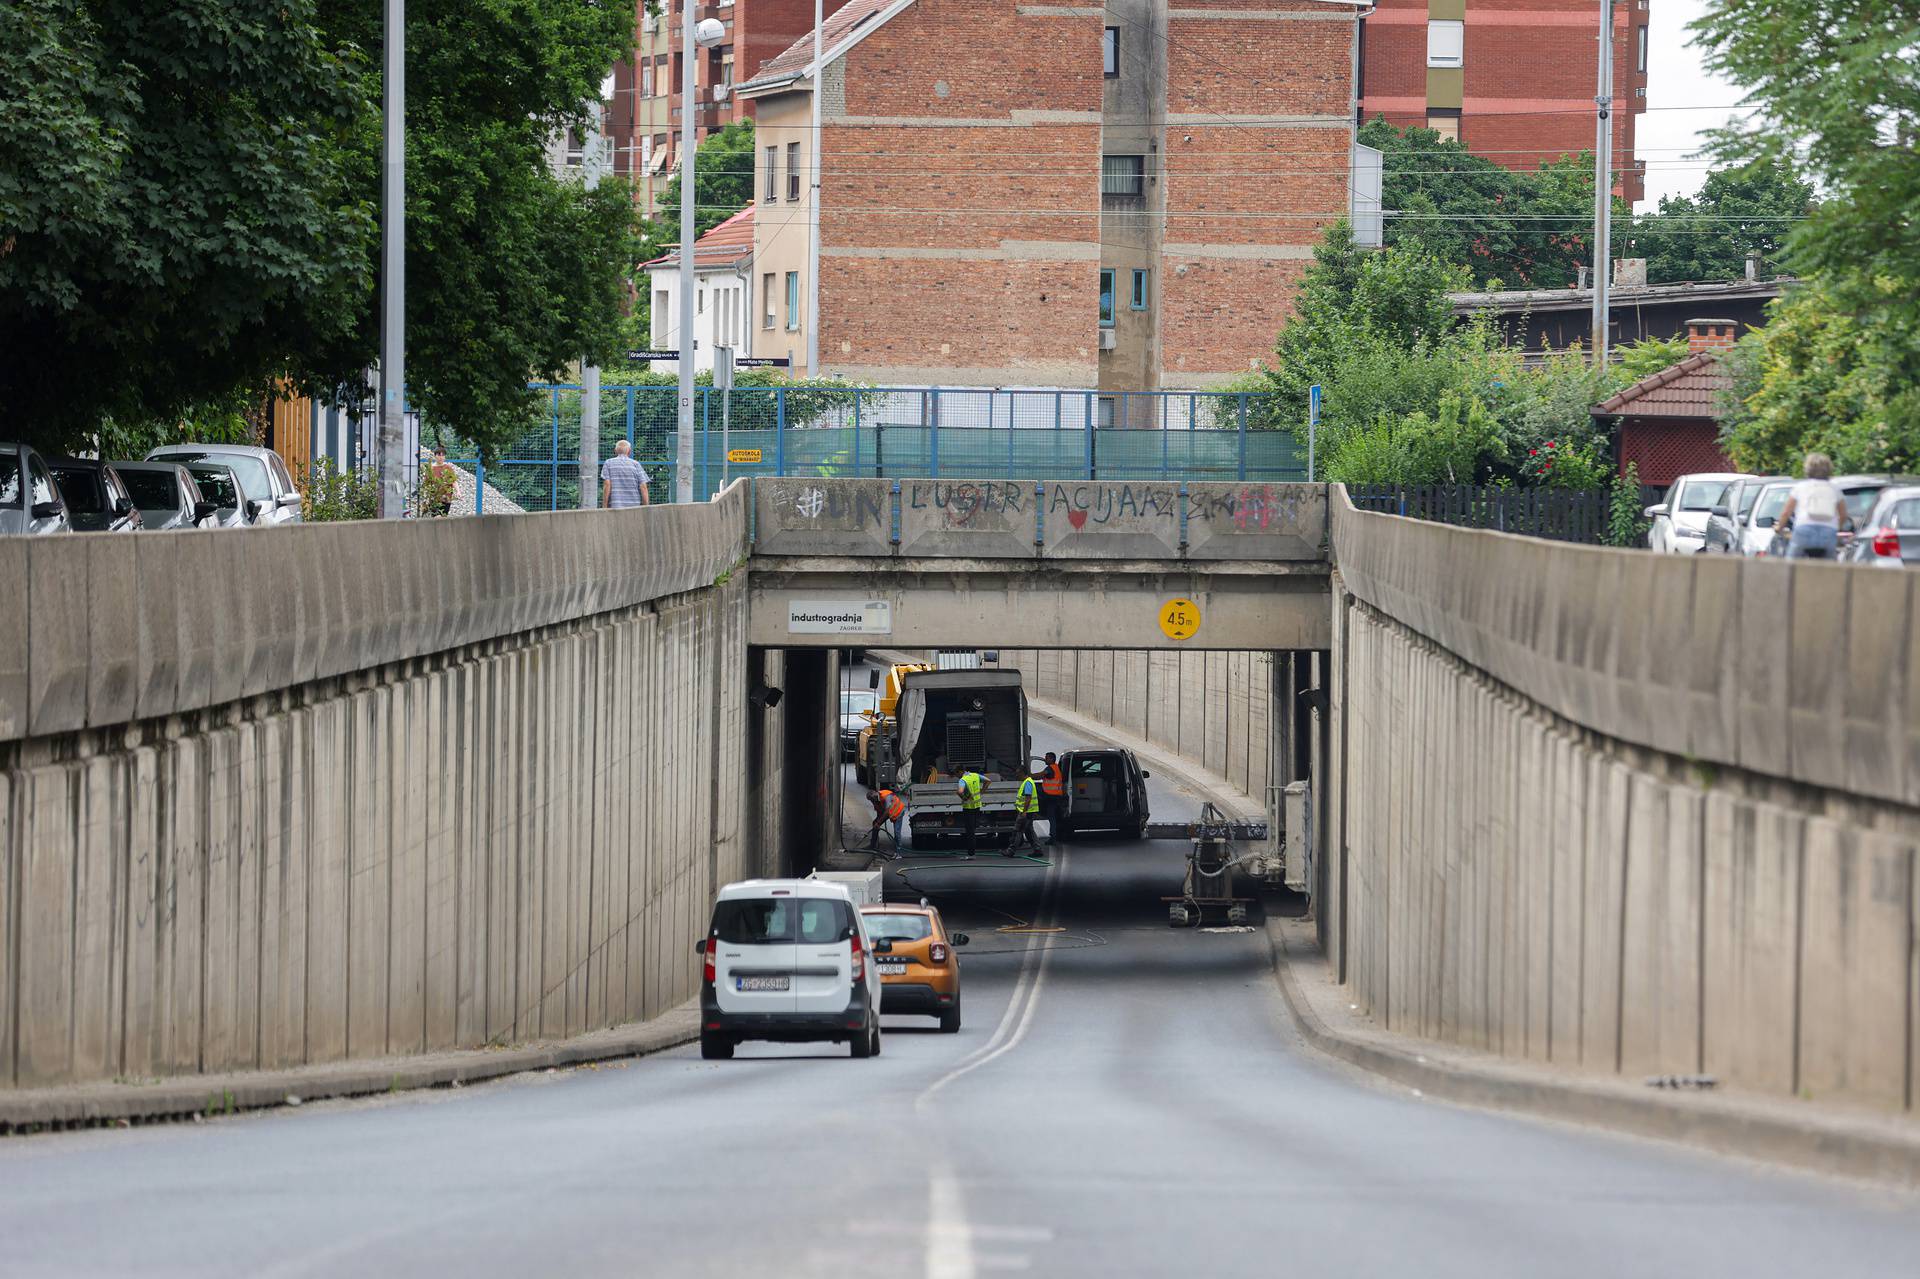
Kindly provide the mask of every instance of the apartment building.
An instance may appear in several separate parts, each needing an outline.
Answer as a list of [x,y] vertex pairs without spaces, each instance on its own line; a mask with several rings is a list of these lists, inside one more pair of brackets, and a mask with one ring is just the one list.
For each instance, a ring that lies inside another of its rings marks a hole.
[[[1115,391],[1218,387],[1269,353],[1322,227],[1348,210],[1360,3],[1329,0],[1111,0],[1102,8],[999,0],[853,0],[825,22],[818,157],[821,206],[819,371],[885,383],[1090,388]],[[809,37],[763,65],[738,91],[755,106],[761,189],[754,235],[761,351],[775,335],[805,364],[809,210],[816,160],[810,114],[814,90]]]
[[[1465,0],[1378,0],[1362,23],[1361,110],[1364,119],[1378,115],[1401,127],[1424,125],[1507,167],[1528,170],[1564,155],[1590,151],[1594,144],[1599,11],[1595,0],[1494,0],[1469,6]],[[1636,120],[1646,107],[1649,0],[1617,0],[1614,26],[1615,112],[1613,119],[1616,190],[1632,201],[1644,197],[1645,171],[1634,150]]]
[[[684,0],[661,0],[661,14],[649,14],[644,0],[636,0],[636,51],[632,60],[614,68],[614,93],[606,116],[614,173],[632,178],[641,205],[652,212],[678,164]],[[714,18],[724,25],[727,35],[718,46],[696,51],[695,135],[697,141],[728,124],[752,117],[753,105],[732,92],[737,81],[750,77],[763,64],[812,30],[813,0],[713,0],[695,4],[695,21]],[[834,14],[846,0],[823,0],[825,13]]]

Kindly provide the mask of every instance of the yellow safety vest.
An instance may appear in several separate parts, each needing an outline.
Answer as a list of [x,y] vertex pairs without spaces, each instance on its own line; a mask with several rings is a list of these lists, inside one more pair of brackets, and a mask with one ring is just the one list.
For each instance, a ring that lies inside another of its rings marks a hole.
[[1038,813],[1038,787],[1032,778],[1022,779],[1017,795],[1015,807],[1017,813],[1027,814]]
[[985,783],[984,778],[976,772],[968,771],[962,775],[960,782],[962,790],[962,810],[977,811],[982,808],[982,794]]

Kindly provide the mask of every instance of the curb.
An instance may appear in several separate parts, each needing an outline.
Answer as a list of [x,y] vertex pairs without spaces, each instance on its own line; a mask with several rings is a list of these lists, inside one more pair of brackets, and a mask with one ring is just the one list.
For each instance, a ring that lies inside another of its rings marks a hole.
[[285,1070],[167,1078],[153,1084],[94,1084],[0,1094],[0,1133],[42,1126],[80,1126],[124,1120],[146,1122],[230,1114],[323,1100],[477,1083],[512,1075],[656,1053],[698,1039],[698,1011],[688,1004],[639,1025],[509,1049],[476,1049],[433,1054],[422,1058],[386,1058]]
[[1437,1099],[1547,1119],[1595,1125],[1638,1136],[1810,1171],[1907,1188],[1920,1188],[1920,1131],[1911,1136],[1877,1129],[1871,1115],[1776,1117],[1741,1108],[1739,1100],[1721,1095],[1638,1093],[1620,1083],[1541,1079],[1500,1064],[1434,1061],[1416,1043],[1404,1048],[1372,1042],[1334,1030],[1321,1020],[1302,990],[1282,921],[1269,918],[1266,930],[1280,992],[1305,1039],[1315,1050]]

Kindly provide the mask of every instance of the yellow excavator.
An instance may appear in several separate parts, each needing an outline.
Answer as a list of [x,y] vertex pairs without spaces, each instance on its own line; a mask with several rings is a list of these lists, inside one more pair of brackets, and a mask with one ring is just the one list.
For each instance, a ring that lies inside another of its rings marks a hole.
[[877,669],[872,672],[872,686],[880,693],[876,709],[864,713],[870,722],[858,734],[855,757],[856,778],[861,785],[870,787],[875,784],[870,745],[876,732],[889,735],[893,730],[896,711],[901,692],[901,681],[909,673],[936,669],[933,665],[924,663],[904,663],[891,666],[883,676]]

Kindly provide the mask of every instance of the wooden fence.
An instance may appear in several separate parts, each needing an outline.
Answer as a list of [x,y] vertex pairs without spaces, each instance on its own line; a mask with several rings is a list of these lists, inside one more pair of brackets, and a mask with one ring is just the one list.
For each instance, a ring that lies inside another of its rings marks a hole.
[[1583,490],[1507,488],[1464,485],[1422,485],[1414,486],[1349,486],[1350,499],[1358,509],[1401,515],[1447,524],[1504,531],[1559,541],[1596,544],[1605,543],[1608,528],[1610,497],[1605,489]]

